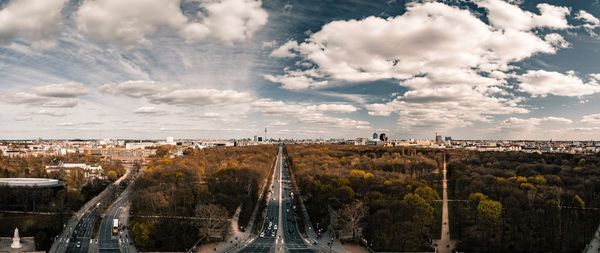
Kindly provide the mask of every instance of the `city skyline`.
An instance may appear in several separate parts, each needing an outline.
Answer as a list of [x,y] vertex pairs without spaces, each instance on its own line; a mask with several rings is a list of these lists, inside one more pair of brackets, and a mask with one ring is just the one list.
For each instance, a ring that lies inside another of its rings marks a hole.
[[55,139],[82,138],[161,139],[165,137],[226,139],[259,137],[267,127],[269,138],[355,138],[383,132],[395,139],[431,139],[435,132],[461,139],[600,140],[600,71],[597,67],[600,53],[595,47],[600,40],[600,6],[599,2],[478,0],[474,1],[265,1],[243,0],[202,1],[194,0],[72,0],[0,0],[0,139]]

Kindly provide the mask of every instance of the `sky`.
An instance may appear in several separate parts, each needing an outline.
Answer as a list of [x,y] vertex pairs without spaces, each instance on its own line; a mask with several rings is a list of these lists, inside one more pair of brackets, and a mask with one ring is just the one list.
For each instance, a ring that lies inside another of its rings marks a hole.
[[461,0],[431,1],[367,0],[0,0],[0,139],[49,138],[195,138],[250,138],[268,131],[268,138],[356,138],[384,132],[393,139],[432,139],[436,133],[458,139],[599,140],[600,133],[600,4],[598,0],[574,1]]

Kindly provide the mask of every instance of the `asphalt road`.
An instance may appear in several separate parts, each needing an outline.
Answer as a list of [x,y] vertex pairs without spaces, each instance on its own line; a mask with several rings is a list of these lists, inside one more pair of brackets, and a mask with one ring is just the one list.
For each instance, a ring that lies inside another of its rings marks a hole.
[[[296,218],[296,213],[291,195],[291,187],[289,181],[289,171],[284,165],[282,147],[280,146],[277,162],[275,168],[274,179],[271,186],[271,192],[267,206],[267,211],[260,235],[239,252],[253,253],[272,252],[317,252],[309,248],[298,232]],[[277,229],[274,228],[277,224]]]
[[[100,224],[98,239],[98,252],[102,253],[107,252],[124,252],[122,253],[136,252],[128,233],[127,229],[129,213],[130,197],[134,183],[130,183],[127,187],[106,211]],[[112,235],[113,220],[118,218],[120,231],[117,235]]]
[[94,225],[96,220],[98,216],[98,209],[94,206],[90,211],[86,212],[74,229],[72,236],[69,240],[66,250],[67,253],[87,253],[89,249],[91,237],[93,230]]

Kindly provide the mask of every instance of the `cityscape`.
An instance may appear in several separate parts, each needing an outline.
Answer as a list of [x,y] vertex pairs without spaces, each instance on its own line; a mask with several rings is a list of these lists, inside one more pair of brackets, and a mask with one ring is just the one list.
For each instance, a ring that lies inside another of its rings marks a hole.
[[117,252],[254,253],[525,252],[600,252],[600,36],[600,1],[531,0],[0,0],[0,253],[100,253]]

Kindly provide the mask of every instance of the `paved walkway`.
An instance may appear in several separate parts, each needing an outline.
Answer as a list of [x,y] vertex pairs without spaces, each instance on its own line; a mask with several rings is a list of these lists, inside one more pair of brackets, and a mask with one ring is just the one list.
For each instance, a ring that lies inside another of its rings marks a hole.
[[436,252],[444,253],[448,253],[452,252],[455,247],[455,242],[450,239],[450,234],[448,211],[448,207],[447,184],[447,169],[446,164],[445,155],[444,153],[443,164],[443,179],[442,183],[443,187],[443,197],[442,218],[441,239],[436,242],[437,246],[436,248]]

